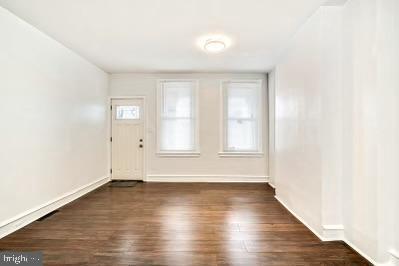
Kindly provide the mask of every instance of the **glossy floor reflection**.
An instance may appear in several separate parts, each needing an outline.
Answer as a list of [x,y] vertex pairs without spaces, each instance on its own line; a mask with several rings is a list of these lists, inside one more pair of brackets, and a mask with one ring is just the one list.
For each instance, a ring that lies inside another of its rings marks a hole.
[[45,265],[75,264],[80,265],[368,265],[368,263],[342,242],[322,242],[275,200],[272,188],[265,184],[149,183],[140,183],[134,187],[122,188],[104,186],[82,198],[66,206],[54,215],[40,222],[36,222],[0,240],[0,250],[38,250],[44,252]]

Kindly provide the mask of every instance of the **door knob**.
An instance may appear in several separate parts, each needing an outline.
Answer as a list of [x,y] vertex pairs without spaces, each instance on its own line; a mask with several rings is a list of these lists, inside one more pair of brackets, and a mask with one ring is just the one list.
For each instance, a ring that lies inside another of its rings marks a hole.
[[143,139],[138,140],[141,142],[143,142]]
[[141,144],[138,146],[141,148],[143,148],[143,145]]

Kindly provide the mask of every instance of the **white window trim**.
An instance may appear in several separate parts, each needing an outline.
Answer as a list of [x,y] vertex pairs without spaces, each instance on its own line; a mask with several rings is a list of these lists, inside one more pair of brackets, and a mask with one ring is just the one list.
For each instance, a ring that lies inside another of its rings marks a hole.
[[244,152],[219,152],[219,157],[263,157],[264,155],[264,153],[262,152],[246,152],[242,151]]
[[162,157],[170,157],[174,158],[181,157],[200,157],[200,152],[190,152],[192,151],[184,152],[169,152],[163,151],[161,152],[157,152],[157,156]]
[[[157,140],[157,150],[156,154],[160,157],[200,157],[199,134],[200,117],[199,114],[199,81],[195,79],[158,79],[157,82],[157,112],[156,110],[157,122],[156,136]],[[161,150],[161,138],[162,134],[161,119],[161,106],[162,86],[163,82],[193,82],[194,86],[194,94],[195,126],[194,132],[195,136],[195,149],[191,151],[165,151]]]
[[[220,124],[220,138],[219,157],[264,157],[263,146],[263,121],[264,117],[263,106],[264,92],[263,87],[263,83],[262,79],[231,79],[229,80],[222,80],[220,83],[220,92],[219,96],[220,102]],[[258,150],[254,151],[229,151],[225,150],[226,143],[227,139],[227,131],[225,115],[225,104],[224,84],[228,82],[247,83],[254,83],[258,84],[258,92],[259,96],[258,99],[258,112],[259,116],[258,121]]]

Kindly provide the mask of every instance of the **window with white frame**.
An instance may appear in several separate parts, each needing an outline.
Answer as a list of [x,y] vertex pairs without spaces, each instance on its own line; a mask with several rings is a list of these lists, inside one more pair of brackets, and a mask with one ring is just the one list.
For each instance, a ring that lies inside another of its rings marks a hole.
[[262,100],[261,87],[261,81],[254,80],[252,81],[226,81],[222,82],[222,102],[223,110],[222,114],[223,118],[223,142],[222,153],[260,153],[262,149],[261,147],[262,125],[261,121],[262,117],[261,98]]
[[192,80],[161,80],[158,85],[158,152],[161,154],[176,153],[180,154],[191,153],[198,153],[198,136],[197,132],[198,128],[197,107],[197,82]]

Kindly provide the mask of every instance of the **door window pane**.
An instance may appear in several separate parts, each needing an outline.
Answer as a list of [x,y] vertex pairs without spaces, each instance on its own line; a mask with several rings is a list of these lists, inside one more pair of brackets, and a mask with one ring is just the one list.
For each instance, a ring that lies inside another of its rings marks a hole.
[[116,106],[116,120],[131,120],[140,119],[140,107],[138,106]]

